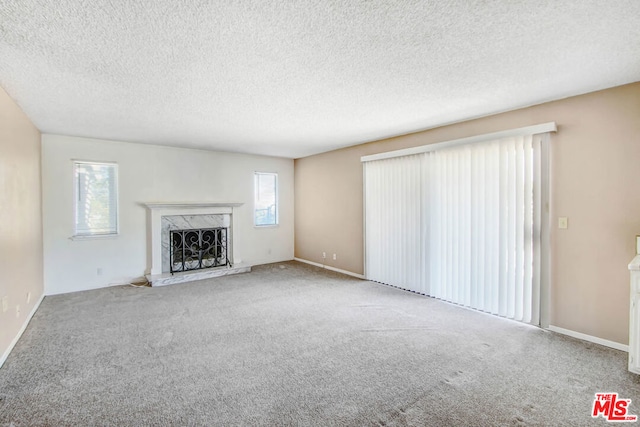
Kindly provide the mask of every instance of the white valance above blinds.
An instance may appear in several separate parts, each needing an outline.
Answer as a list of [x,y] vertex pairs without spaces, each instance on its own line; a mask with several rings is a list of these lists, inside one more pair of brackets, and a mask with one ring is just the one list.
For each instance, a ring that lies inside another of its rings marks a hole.
[[449,148],[456,146],[488,141],[494,141],[506,138],[521,136],[534,135],[557,131],[557,127],[555,121],[546,123],[519,128],[490,133],[441,142],[415,147],[376,154],[361,157],[361,161],[365,162],[405,156],[417,154]]

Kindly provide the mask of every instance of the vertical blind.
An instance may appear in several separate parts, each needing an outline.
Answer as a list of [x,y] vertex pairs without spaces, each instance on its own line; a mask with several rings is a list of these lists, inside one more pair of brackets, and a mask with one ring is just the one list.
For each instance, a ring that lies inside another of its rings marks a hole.
[[540,324],[540,307],[542,188],[541,153],[544,134],[503,138],[495,141],[468,144],[412,155],[365,162],[365,266],[368,279],[398,287],[516,320],[534,324]]

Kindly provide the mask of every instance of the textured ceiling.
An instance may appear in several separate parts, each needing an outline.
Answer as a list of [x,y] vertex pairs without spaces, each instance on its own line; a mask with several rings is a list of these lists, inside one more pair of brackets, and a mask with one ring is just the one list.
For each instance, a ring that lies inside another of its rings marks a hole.
[[298,157],[640,80],[640,1],[595,0],[455,0],[449,1],[383,0],[175,1],[163,0],[0,0],[0,83],[42,132],[289,157]]

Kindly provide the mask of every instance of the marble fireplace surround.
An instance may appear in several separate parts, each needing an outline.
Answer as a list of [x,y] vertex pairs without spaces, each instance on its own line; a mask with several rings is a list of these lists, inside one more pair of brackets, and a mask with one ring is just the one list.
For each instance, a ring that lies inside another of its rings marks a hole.
[[[236,232],[234,227],[233,216],[233,209],[240,206],[244,203],[226,202],[172,202],[168,203],[142,203],[148,210],[149,229],[148,229],[150,252],[150,273],[147,277],[153,286],[178,283],[224,274],[232,274],[243,267],[238,265],[241,261],[237,256],[236,250],[233,244],[233,237]],[[216,269],[170,274],[169,267],[168,251],[162,249],[168,249],[168,237],[170,224],[186,228],[199,228],[223,226],[229,228],[229,258],[234,264],[234,268],[223,272]]]

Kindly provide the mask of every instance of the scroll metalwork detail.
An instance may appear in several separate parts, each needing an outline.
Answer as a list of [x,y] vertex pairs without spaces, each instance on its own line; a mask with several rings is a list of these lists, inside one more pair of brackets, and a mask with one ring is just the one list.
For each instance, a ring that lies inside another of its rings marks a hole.
[[231,266],[228,257],[228,228],[210,228],[208,229],[200,229],[170,230],[170,273],[202,269],[228,265]]

